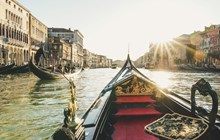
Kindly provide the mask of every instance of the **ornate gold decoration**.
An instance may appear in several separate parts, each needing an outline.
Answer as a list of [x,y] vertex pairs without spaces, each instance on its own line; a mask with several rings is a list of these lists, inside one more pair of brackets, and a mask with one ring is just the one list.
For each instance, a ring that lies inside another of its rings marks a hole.
[[163,138],[167,139],[192,140],[197,139],[203,135],[207,130],[209,127],[207,123],[201,119],[191,117],[176,113],[172,113],[174,114],[166,114],[162,117],[155,121],[145,126],[145,131],[147,132]]
[[80,120],[81,119],[77,118],[77,114],[76,113],[77,109],[76,96],[75,85],[72,79],[69,80],[70,85],[71,95],[71,101],[69,102],[68,109],[67,107],[64,111],[65,120],[64,118],[64,126],[67,127],[73,128],[76,127]]
[[141,79],[136,76],[133,77],[133,78],[127,81],[126,81],[120,85],[116,87],[116,95],[120,96],[127,95],[149,95],[153,94],[154,89],[153,86],[148,83],[147,83]]

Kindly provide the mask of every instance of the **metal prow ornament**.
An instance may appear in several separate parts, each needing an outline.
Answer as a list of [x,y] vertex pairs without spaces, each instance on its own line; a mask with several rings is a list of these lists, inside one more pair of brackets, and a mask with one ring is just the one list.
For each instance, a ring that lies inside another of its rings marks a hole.
[[69,81],[70,85],[71,101],[69,103],[68,108],[65,108],[64,111],[64,115],[65,117],[64,122],[64,126],[67,127],[71,128],[71,129],[77,126],[78,124],[79,121],[80,123],[80,119],[78,118],[76,113],[77,109],[76,94],[75,85],[72,79],[71,78],[67,81]]

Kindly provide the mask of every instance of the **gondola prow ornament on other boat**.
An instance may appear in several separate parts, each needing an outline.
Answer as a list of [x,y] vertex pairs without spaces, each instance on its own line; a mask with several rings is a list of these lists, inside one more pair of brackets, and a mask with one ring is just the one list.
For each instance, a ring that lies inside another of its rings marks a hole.
[[71,140],[84,138],[85,134],[84,128],[82,126],[82,121],[81,119],[77,117],[77,111],[76,94],[75,85],[72,79],[70,78],[69,80],[67,79],[69,81],[70,85],[71,100],[70,101],[68,107],[64,109],[64,114],[65,118],[64,119],[64,123],[63,127],[55,132],[52,137],[54,140],[58,140],[66,138],[64,139],[67,140]]

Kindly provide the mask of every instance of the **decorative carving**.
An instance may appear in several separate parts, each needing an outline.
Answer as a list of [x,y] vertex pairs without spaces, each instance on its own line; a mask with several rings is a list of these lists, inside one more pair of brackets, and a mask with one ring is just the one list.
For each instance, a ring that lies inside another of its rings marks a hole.
[[154,89],[152,85],[148,84],[141,79],[136,76],[133,77],[133,78],[127,81],[116,87],[116,95],[120,96],[127,95],[149,95],[153,94]]

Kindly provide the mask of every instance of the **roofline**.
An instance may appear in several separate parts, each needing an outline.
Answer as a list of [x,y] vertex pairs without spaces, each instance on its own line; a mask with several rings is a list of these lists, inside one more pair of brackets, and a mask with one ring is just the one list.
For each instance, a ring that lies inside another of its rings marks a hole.
[[69,31],[70,32],[74,33],[74,31],[64,28],[60,27],[62,28],[52,27],[48,27],[48,31],[50,29],[64,29]]
[[36,19],[42,24],[46,27],[47,27],[47,29],[49,28],[45,25],[47,24],[45,24],[37,18],[31,13],[29,13],[30,16],[35,18]]
[[16,0],[10,0],[12,1],[24,9],[29,13],[30,13],[30,10],[25,7]]

